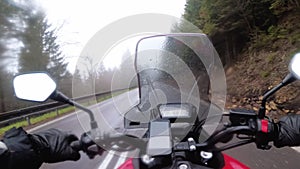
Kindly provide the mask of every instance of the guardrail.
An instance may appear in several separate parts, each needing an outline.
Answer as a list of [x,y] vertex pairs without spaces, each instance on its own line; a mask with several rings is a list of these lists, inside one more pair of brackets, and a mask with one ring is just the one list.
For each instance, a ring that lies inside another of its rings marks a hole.
[[[58,102],[50,102],[52,103],[48,103],[35,106],[14,110],[9,112],[1,113],[0,116],[0,128],[6,126],[7,126],[18,121],[26,120],[29,126],[30,124],[31,126],[30,118],[35,116],[39,116],[50,112],[56,111],[58,116],[58,110],[61,109],[71,106],[70,105]],[[97,98],[108,94],[112,94],[127,89],[119,89],[117,90],[111,91],[94,94],[80,97],[76,98],[73,98],[73,100],[80,101],[88,99],[95,97]]]

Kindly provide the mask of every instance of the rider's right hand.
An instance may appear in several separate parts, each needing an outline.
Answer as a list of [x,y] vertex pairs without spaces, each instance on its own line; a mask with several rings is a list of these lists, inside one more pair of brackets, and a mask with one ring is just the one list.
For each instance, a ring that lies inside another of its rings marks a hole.
[[279,122],[275,124],[275,127],[277,131],[274,140],[274,145],[279,148],[281,147],[288,146],[300,146],[300,114],[290,114],[286,116],[285,116],[279,120]]

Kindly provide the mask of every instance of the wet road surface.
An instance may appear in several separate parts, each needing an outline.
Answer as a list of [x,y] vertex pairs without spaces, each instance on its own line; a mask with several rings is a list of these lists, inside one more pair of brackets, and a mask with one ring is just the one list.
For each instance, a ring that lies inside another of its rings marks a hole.
[[[235,158],[241,162],[254,169],[272,169],[276,168],[283,169],[283,168],[290,169],[296,169],[300,168],[300,153],[291,148],[284,148],[278,149],[274,147],[267,151],[259,150],[256,148],[255,144],[251,144],[225,151],[225,153]],[[81,160],[74,162],[70,161],[52,164],[43,164],[41,169],[104,169],[106,168],[111,169],[116,168],[124,162],[126,158],[126,151],[120,155],[122,156],[116,155],[112,152],[105,152],[102,156],[98,156],[91,160],[83,153],[81,153]],[[122,127],[123,123],[122,119],[123,115],[116,110],[121,108],[126,109],[137,102],[132,98],[137,98],[137,91],[133,90],[128,93],[125,93],[113,99],[110,99],[91,107],[96,113],[96,119],[105,118],[106,124],[109,124],[114,127]],[[30,132],[36,132],[51,128],[56,128],[74,133],[79,137],[85,130],[89,128],[88,117],[85,113],[72,113],[61,118],[37,127],[31,130]],[[100,127],[107,128],[107,125],[103,124],[99,124]]]

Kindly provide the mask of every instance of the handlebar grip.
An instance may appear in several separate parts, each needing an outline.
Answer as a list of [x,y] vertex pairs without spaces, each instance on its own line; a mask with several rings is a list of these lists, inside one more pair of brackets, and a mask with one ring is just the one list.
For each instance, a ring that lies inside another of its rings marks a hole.
[[91,140],[85,132],[81,137],[80,140],[75,141],[71,142],[70,146],[76,151],[81,151],[85,152],[87,156],[91,159],[93,159],[97,154],[101,155],[102,153],[102,151],[101,153],[99,149],[97,146],[97,150],[95,150],[93,149],[93,145],[95,145],[95,144],[92,139]]
[[83,133],[80,139],[81,140],[78,140],[71,142],[70,146],[75,150],[78,151],[82,151],[87,152],[89,147],[95,144],[93,140],[86,134],[88,133]]
[[79,140],[77,141],[70,142],[72,143],[70,145],[74,150],[79,151],[83,150],[83,148],[81,143]]

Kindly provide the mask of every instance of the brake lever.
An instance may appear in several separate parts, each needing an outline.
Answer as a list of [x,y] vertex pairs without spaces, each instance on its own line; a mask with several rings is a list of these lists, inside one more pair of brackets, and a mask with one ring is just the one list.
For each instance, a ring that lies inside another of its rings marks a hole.
[[217,152],[220,152],[230,149],[244,145],[251,143],[255,142],[254,141],[254,139],[246,139],[248,140],[244,140],[229,144],[222,147],[215,147],[209,151]]

